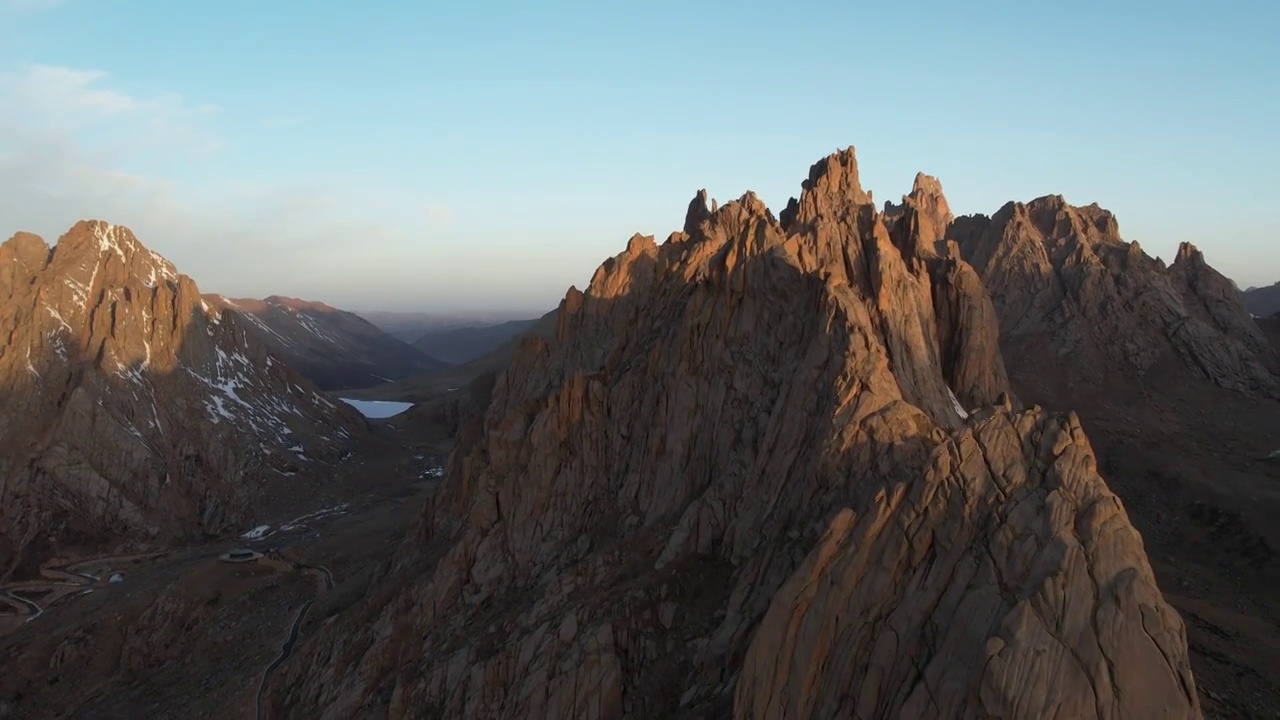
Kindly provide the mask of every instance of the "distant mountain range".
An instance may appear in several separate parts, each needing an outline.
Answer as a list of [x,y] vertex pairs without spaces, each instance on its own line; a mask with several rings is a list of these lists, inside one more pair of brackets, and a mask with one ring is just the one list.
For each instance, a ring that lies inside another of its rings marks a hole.
[[450,365],[385,332],[363,317],[319,303],[273,295],[263,300],[245,299],[229,299],[216,295],[206,295],[209,303],[244,316],[246,329],[278,356],[323,389],[338,390],[368,387],[443,368]]
[[1242,293],[1246,307],[1250,313],[1258,317],[1270,317],[1280,313],[1280,282],[1269,286],[1250,288]]
[[411,343],[426,335],[462,328],[474,328],[494,326],[511,321],[520,321],[525,317],[517,313],[503,312],[472,312],[468,313],[384,311],[354,311],[359,315],[388,333],[406,342]]
[[414,341],[413,345],[424,353],[456,365],[465,363],[488,354],[512,339],[531,330],[537,322],[535,318],[510,321],[494,325],[462,327],[426,333]]

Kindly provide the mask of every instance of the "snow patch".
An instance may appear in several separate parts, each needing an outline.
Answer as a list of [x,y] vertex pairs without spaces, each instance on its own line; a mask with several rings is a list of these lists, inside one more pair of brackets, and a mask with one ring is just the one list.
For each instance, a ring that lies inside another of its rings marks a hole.
[[63,283],[71,289],[75,296],[75,300],[83,306],[87,305],[88,299],[89,288],[82,283],[72,278],[66,278]]
[[45,304],[44,308],[48,311],[50,315],[60,323],[62,329],[66,330],[68,334],[74,335],[74,331],[70,325],[54,307]]
[[349,505],[345,503],[333,507],[321,509],[304,515],[294,519],[285,524],[280,527],[280,532],[289,532],[301,529],[306,529],[306,522],[319,520],[334,516],[346,514]]
[[271,525],[260,525],[242,534],[240,537],[244,539],[256,540],[264,538],[271,532]]
[[954,392],[949,386],[948,388],[949,396],[953,404],[953,407],[957,414],[963,419],[968,419],[969,414],[962,406]]
[[25,347],[26,353],[26,368],[31,375],[38,379],[42,380],[42,377],[38,370],[33,365],[30,354],[30,347],[29,345]]
[[413,403],[386,401],[373,401],[339,398],[344,402],[350,405],[367,418],[382,419],[396,416],[412,407]]
[[300,322],[303,328],[322,339],[335,344],[339,344],[339,341],[327,333],[315,323],[313,318],[304,312],[298,311],[295,316]]
[[94,235],[99,244],[99,249],[101,253],[114,252],[124,258],[124,253],[119,243],[120,239],[117,226],[103,222],[99,222],[94,225]]

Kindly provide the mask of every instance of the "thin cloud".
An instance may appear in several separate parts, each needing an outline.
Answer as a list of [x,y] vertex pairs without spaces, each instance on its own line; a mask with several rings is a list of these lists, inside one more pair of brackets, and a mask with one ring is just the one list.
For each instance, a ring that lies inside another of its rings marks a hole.
[[[130,227],[144,243],[169,258],[208,291],[240,296],[278,293],[348,302],[385,283],[386,268],[408,243],[420,241],[422,202],[366,186],[351,188],[315,182],[267,183],[231,176],[220,184],[202,183],[198,192],[181,181],[223,142],[212,129],[226,117],[216,104],[191,101],[179,95],[139,96],[123,91],[101,70],[36,65],[0,74],[0,240],[17,230],[30,230],[52,241],[79,219],[100,219]],[[450,217],[447,206],[427,203],[428,213],[439,221]]]
[[128,95],[101,87],[101,81],[108,77],[105,72],[94,70],[81,70],[43,65],[34,65],[20,73],[8,72],[0,74],[0,89],[11,102],[19,103],[30,112],[45,114],[61,112],[85,112],[109,116],[138,109],[138,103]]
[[178,148],[205,154],[216,151],[221,143],[207,125],[222,111],[217,105],[206,103],[191,104],[177,94],[164,94],[151,97],[136,97],[109,86],[110,77],[105,71],[32,64],[21,71],[0,72],[0,123],[36,134],[73,136],[88,129],[111,131],[117,149],[135,151],[162,145],[169,151]]

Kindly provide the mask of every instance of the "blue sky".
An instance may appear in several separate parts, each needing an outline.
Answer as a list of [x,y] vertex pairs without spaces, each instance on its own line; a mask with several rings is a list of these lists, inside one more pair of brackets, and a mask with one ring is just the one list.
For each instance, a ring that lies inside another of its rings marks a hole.
[[882,201],[905,193],[918,169],[939,176],[956,213],[994,212],[1005,202],[1058,192],[1077,205],[1095,201],[1117,213],[1123,235],[1169,260],[1179,241],[1195,241],[1213,264],[1244,286],[1280,281],[1277,116],[1280,109],[1280,8],[1265,2],[1054,2],[776,3],[576,2],[159,2],[116,0],[0,0],[0,235],[23,227],[53,238],[82,216],[125,224],[209,291],[235,295],[291,294],[357,309],[541,311],[554,306],[570,283],[581,285],[636,230],[662,238],[680,225],[688,199],[702,186],[723,201],[752,188],[777,210],[796,192],[811,163],[841,146],[857,146],[865,185]]

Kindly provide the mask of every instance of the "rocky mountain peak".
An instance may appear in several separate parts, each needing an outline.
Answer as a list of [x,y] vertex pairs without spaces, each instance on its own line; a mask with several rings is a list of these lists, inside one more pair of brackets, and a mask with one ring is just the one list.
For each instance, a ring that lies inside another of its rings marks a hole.
[[178,275],[172,263],[156,253],[144,247],[129,229],[98,220],[79,221],[59,239],[57,246],[64,262],[104,268],[107,272],[115,272],[109,281],[119,283],[134,279],[149,287],[154,287],[157,282],[177,282]]
[[871,196],[861,187],[855,149],[849,146],[814,164],[810,169],[808,177],[802,184],[802,193],[798,201],[789,204],[783,215],[783,225],[789,230],[794,223],[807,224],[816,222],[821,217],[838,218],[857,214],[872,203]]
[[711,217],[712,211],[708,206],[708,195],[706,189],[701,189],[696,194],[689,204],[684,225],[684,233],[689,234],[694,233],[699,225]]
[[1199,250],[1191,242],[1180,242],[1175,258],[1175,263],[1187,263],[1197,265],[1206,265],[1203,253]]
[[886,200],[880,216],[896,246],[906,255],[926,259],[935,256],[948,227],[954,219],[941,187],[941,183],[934,177],[918,173],[913,184],[912,193],[902,196],[902,204],[896,205]]
[[1276,362],[1263,336],[1251,322],[1231,282],[1207,266],[1201,253],[1184,243],[1173,266],[1168,267],[1144,253],[1139,245],[1122,240],[1115,215],[1095,204],[1082,207],[1071,206],[1058,194],[1024,203],[1009,203],[989,219],[982,216],[956,219],[947,235],[957,242],[965,259],[977,270],[996,304],[1005,341],[1021,354],[1044,355],[1043,369],[1063,364],[1062,358],[1088,356],[1087,366],[1128,377],[1140,377],[1167,358],[1176,358],[1192,376],[1204,377],[1223,387],[1275,397],[1280,390],[1271,368]]
[[904,204],[910,202],[918,205],[925,209],[931,214],[949,223],[954,217],[948,204],[940,181],[935,177],[919,172],[914,178],[912,190],[908,195],[903,197]]
[[273,702],[300,714],[407,716],[429,711],[447,717],[953,717],[1138,716],[1156,706],[1168,717],[1193,718],[1200,714],[1181,621],[1164,600],[1123,506],[1107,488],[1077,417],[1019,408],[1003,375],[994,313],[977,272],[955,252],[927,257],[903,252],[859,185],[852,149],[818,162],[780,223],[751,193],[712,211],[696,197],[685,230],[659,246],[639,235],[599,268],[585,292],[566,293],[554,337],[528,339],[496,382],[482,428],[458,441],[444,481],[395,561],[399,584],[326,627],[289,667]]
[[63,543],[219,531],[253,520],[254,501],[287,476],[308,474],[307,465],[334,459],[364,425],[354,410],[336,405],[249,338],[237,321],[206,305],[192,279],[178,273],[167,260],[143,246],[128,229],[96,220],[77,223],[51,250],[33,235],[17,235],[0,248],[0,441],[0,474],[9,479],[0,490],[0,574]]

